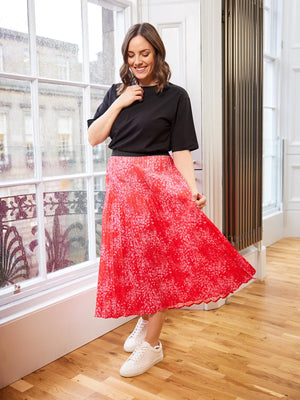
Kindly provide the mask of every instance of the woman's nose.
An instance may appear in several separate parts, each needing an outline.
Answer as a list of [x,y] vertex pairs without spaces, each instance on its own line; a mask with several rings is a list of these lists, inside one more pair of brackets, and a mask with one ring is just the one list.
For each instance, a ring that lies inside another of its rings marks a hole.
[[139,55],[136,55],[135,57],[134,64],[137,65],[141,64],[142,61]]

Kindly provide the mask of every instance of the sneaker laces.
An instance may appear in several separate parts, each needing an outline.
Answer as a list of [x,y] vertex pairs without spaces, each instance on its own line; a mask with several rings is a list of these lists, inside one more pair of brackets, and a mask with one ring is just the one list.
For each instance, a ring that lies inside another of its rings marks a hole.
[[133,362],[137,361],[141,358],[142,358],[145,353],[148,349],[148,346],[144,345],[146,344],[141,344],[143,345],[138,346],[130,356],[128,359],[128,361],[133,361]]
[[129,338],[133,338],[134,336],[139,335],[144,327],[147,323],[148,322],[143,323],[143,319],[142,321],[139,320],[133,331],[129,336]]

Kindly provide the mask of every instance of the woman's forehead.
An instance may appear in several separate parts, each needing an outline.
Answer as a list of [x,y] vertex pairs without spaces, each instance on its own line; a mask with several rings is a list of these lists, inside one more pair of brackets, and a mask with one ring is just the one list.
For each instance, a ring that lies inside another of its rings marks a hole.
[[128,50],[129,51],[135,51],[152,50],[154,49],[150,42],[147,41],[143,36],[139,35],[132,38],[129,43]]

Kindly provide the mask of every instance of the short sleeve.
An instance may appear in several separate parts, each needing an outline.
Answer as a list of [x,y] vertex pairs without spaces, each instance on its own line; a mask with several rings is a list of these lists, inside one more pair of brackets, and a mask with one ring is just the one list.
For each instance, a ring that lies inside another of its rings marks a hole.
[[103,101],[98,108],[93,118],[87,120],[88,127],[90,127],[91,124],[102,115],[104,114],[117,97],[116,94],[116,86],[115,84],[111,86],[111,87],[107,92],[104,97]]
[[171,151],[190,150],[195,150],[199,148],[194,124],[193,119],[191,105],[190,100],[188,94],[184,91],[180,96],[178,102],[176,114],[172,129],[171,136]]

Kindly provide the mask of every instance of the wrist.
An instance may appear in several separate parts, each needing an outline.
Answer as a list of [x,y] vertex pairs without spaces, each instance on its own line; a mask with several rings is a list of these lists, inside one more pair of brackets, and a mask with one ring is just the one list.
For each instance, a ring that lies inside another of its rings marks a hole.
[[123,105],[122,107],[121,101],[119,96],[115,101],[114,100],[113,107],[114,107],[116,111],[121,111],[124,107]]

